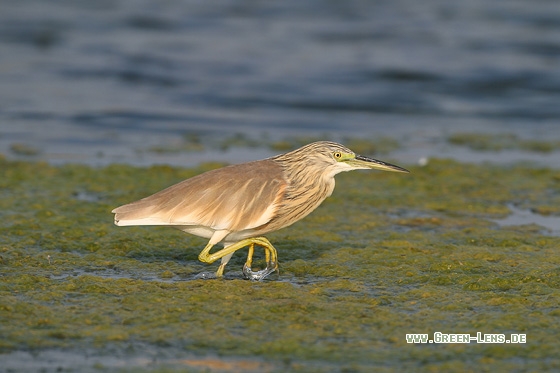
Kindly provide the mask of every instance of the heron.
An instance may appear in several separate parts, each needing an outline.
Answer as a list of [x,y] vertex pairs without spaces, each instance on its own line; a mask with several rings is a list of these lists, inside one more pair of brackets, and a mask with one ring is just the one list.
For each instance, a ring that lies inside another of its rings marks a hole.
[[[319,206],[334,191],[336,174],[347,171],[363,169],[372,169],[408,173],[406,169],[392,164],[357,154],[341,144],[328,141],[319,141],[306,145],[295,150],[266,159],[232,165],[209,171],[187,179],[140,200],[113,209],[115,224],[119,226],[154,225],[171,226],[190,234],[208,239],[208,243],[200,253],[198,259],[206,264],[222,259],[215,276],[219,278],[223,276],[225,266],[236,251],[248,246],[248,255],[242,271],[246,278],[259,281],[278,270],[278,255],[276,249],[264,235],[289,226],[305,217]],[[252,271],[252,263],[255,246],[262,247],[265,255],[266,268],[256,271]],[[216,244],[223,244],[223,249],[211,252]]]

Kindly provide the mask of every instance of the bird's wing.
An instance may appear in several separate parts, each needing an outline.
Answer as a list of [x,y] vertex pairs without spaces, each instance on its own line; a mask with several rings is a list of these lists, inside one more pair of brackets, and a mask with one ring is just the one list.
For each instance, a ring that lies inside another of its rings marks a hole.
[[269,159],[225,167],[205,173],[183,181],[146,198],[114,209],[116,225],[199,225],[218,230],[238,231],[255,228],[269,222],[274,215],[283,197],[286,186],[282,170],[278,164]]

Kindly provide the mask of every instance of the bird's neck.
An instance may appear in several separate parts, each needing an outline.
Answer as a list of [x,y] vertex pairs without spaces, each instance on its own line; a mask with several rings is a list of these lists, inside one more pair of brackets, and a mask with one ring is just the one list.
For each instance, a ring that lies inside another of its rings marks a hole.
[[[306,199],[313,203],[320,204],[323,200],[331,195],[335,186],[335,181],[334,176],[336,173],[331,170],[331,165],[327,164],[323,167],[308,167],[308,161],[302,160],[291,160],[285,163],[281,159],[277,160],[284,171],[285,178],[288,182],[288,186],[286,191],[289,197]],[[301,164],[296,163],[301,162]]]

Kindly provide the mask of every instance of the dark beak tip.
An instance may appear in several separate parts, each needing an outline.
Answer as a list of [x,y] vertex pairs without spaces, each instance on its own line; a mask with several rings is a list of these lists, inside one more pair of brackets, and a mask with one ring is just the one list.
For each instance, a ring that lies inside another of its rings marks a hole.
[[363,156],[356,156],[356,159],[358,159],[369,162],[380,164],[389,168],[397,172],[408,173],[410,173],[410,171],[402,167],[389,163],[378,160],[371,158]]

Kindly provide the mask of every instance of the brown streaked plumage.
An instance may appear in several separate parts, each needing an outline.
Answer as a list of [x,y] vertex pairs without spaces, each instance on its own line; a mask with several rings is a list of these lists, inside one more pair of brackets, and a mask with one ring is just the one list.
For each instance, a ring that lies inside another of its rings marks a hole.
[[[234,252],[249,245],[249,254],[243,271],[246,277],[259,281],[277,269],[277,253],[273,246],[262,235],[288,226],[306,216],[321,204],[324,199],[331,195],[335,185],[334,177],[337,173],[358,169],[377,169],[401,172],[409,172],[401,167],[357,155],[347,148],[337,143],[322,141],[307,145],[293,151],[263,160],[234,165],[207,172],[181,182],[143,199],[114,209],[115,223],[120,226],[141,225],[170,225],[189,233],[209,239],[209,243],[199,255],[201,261],[211,263],[218,259],[222,260],[216,276],[222,276],[224,268]],[[254,273],[250,268],[255,244],[264,248],[267,260],[267,268]],[[224,248],[210,255],[211,248],[222,241]]]

